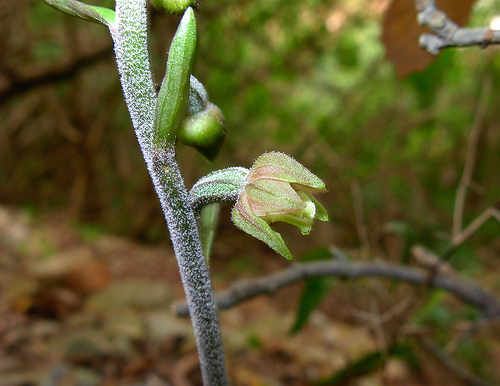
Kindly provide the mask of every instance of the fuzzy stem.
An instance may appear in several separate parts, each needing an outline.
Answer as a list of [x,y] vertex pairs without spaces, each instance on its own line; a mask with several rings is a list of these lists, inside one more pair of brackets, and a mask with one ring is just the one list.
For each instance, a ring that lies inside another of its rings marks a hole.
[[110,29],[115,43],[116,56],[124,94],[138,139],[166,219],[173,245],[190,312],[198,349],[203,380],[205,385],[228,385],[221,335],[209,273],[204,258],[194,214],[190,202],[175,156],[175,149],[173,144],[162,150],[155,149],[153,142],[156,97],[154,93],[147,48],[147,27],[146,0],[116,0],[116,25]]
[[203,253],[194,213],[190,203],[188,192],[183,182],[175,156],[175,149],[173,144],[168,149],[153,153],[153,166],[152,175],[162,206],[167,221],[185,292],[197,343],[204,385],[228,385],[223,349],[218,319],[210,277]]

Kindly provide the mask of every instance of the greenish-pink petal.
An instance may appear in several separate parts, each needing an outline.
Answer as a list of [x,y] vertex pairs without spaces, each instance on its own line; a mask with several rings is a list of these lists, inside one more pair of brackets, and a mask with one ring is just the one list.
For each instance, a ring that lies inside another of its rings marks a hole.
[[275,152],[270,152],[264,154],[257,158],[251,169],[248,179],[249,183],[260,179],[267,179],[287,181],[292,184],[299,185],[302,190],[313,193],[317,193],[325,191],[326,187],[323,181],[298,162],[291,157],[283,153]]
[[280,234],[272,230],[270,226],[263,220],[251,212],[247,202],[241,197],[233,208],[231,216],[234,223],[238,228],[252,236],[264,242],[275,251],[291,261],[292,256],[283,239]]
[[305,204],[295,190],[286,182],[279,181],[259,180],[252,184],[247,185],[243,193],[246,197],[253,213],[259,216],[263,216],[275,214],[280,214],[293,212],[304,208]]

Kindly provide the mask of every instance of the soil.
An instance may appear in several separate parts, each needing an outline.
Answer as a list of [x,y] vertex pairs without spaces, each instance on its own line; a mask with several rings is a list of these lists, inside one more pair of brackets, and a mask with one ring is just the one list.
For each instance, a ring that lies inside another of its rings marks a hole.
[[[189,319],[175,317],[171,304],[183,299],[183,292],[174,255],[169,246],[151,246],[66,223],[63,215],[34,217],[21,210],[0,207],[0,385],[201,385],[197,353]],[[419,365],[415,366],[388,351],[389,331],[378,331],[368,319],[356,318],[356,288],[347,283],[326,299],[322,307],[313,312],[307,325],[297,334],[289,335],[303,285],[296,285],[269,296],[258,297],[220,314],[230,380],[233,385],[306,385],[331,376],[367,354],[382,352],[384,359],[375,368],[345,377],[344,384],[367,385],[406,385],[461,384],[460,379],[425,352],[419,353]],[[221,289],[238,279],[247,279],[278,270],[290,264],[239,232],[227,233],[223,225],[221,240],[215,244],[211,269],[215,289]]]

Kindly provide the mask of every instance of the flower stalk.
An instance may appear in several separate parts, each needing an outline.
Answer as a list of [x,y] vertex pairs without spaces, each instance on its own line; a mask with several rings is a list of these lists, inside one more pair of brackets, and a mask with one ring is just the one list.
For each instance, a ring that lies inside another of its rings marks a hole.
[[[175,156],[175,131],[179,122],[181,105],[173,114],[158,112],[151,74],[147,49],[147,21],[145,0],[116,0],[116,28],[112,33],[122,85],[135,130],[157,194],[160,200],[170,234],[189,308],[198,348],[203,381],[205,385],[228,385],[222,341],[208,268],[204,259],[194,213]],[[160,103],[177,103],[176,98],[185,91],[185,82],[175,90],[169,90],[167,98]],[[188,9],[180,26],[192,28],[194,20],[192,10]],[[189,58],[172,58],[172,52],[168,60],[183,66],[193,61]],[[184,76],[188,73],[177,68],[171,68],[172,73],[180,73]],[[176,122],[165,122],[168,115]],[[161,122],[163,126],[159,128],[155,123]],[[158,136],[157,130],[163,130]]]

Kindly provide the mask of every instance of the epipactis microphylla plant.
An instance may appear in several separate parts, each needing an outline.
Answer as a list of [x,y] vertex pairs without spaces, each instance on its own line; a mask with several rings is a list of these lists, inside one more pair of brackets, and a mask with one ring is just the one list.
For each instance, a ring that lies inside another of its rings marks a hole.
[[188,5],[195,4],[196,0],[153,0],[155,7],[175,13],[185,11],[169,50],[166,72],[158,93],[154,91],[148,51],[147,18],[146,0],[116,0],[114,10],[88,5],[76,0],[44,0],[50,5],[66,13],[108,26],[113,39],[120,78],[126,101],[144,158],[166,219],[186,296],[197,344],[204,385],[228,385],[223,346],[207,262],[212,237],[207,237],[207,246],[202,245],[199,228],[213,235],[218,210],[210,210],[207,204],[236,201],[231,217],[237,227],[267,244],[278,253],[291,260],[292,255],[279,233],[272,230],[269,224],[280,221],[295,225],[305,235],[309,234],[315,220],[328,221],[325,209],[311,195],[326,192],[325,183],[292,158],[282,153],[270,152],[259,157],[250,169],[235,167],[215,171],[200,179],[188,193],[176,159],[176,147],[178,143],[193,147],[209,160],[213,160],[220,149],[225,133],[222,112],[210,101],[203,85],[192,75],[197,43],[197,30],[194,12]]

